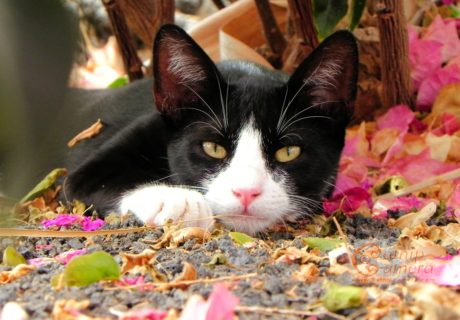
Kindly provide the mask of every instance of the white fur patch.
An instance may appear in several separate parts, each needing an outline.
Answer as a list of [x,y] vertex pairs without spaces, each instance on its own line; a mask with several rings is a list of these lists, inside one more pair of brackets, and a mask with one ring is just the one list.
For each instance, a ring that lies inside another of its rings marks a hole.
[[188,84],[192,84],[198,81],[202,81],[206,79],[206,75],[200,64],[198,59],[192,54],[187,54],[191,49],[189,43],[185,41],[177,39],[172,38],[164,39],[164,44],[168,49],[169,54],[170,52],[168,71],[180,79],[182,83]]
[[[222,223],[236,230],[248,233],[254,233],[262,230],[275,223],[280,221],[292,210],[283,181],[275,182],[274,178],[267,168],[261,147],[262,148],[261,133],[250,123],[241,130],[235,153],[228,166],[210,181],[204,181],[204,186],[209,189],[205,196],[213,212]],[[244,206],[232,191],[239,189],[258,189],[262,192],[248,205],[246,213]]]
[[174,187],[162,185],[149,184],[139,187],[125,194],[120,201],[119,207],[122,213],[132,212],[147,225],[152,226],[165,225],[170,219],[174,222],[183,222],[185,226],[198,226],[206,229],[212,228],[214,221],[211,210],[205,200],[202,194],[196,191],[178,187]]

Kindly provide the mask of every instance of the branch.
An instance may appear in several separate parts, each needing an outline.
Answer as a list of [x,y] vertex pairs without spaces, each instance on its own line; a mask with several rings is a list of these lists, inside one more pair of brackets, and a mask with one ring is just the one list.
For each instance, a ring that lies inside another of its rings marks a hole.
[[404,15],[403,1],[397,0],[379,0],[376,6],[376,11],[378,19],[378,26],[380,34],[380,45],[382,69],[382,83],[383,87],[382,96],[382,101],[385,109],[394,105],[401,104],[405,104],[413,108],[414,104],[412,93],[412,85],[410,75],[410,68],[408,54],[408,37]]
[[261,19],[263,28],[263,32],[267,41],[268,46],[275,56],[275,60],[279,60],[281,57],[286,47],[286,41],[277,24],[272,11],[268,0],[256,0],[255,2],[259,15]]
[[127,73],[130,81],[132,81],[143,78],[142,63],[137,54],[134,43],[126,23],[125,17],[117,4],[116,0],[103,0],[103,3],[107,11],[111,24],[113,32],[117,40],[117,42],[120,48],[125,70]]

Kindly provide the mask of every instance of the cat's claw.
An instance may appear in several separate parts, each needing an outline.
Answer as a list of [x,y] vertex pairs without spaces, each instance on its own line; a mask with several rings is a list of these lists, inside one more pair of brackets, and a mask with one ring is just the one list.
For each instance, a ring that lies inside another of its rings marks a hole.
[[120,201],[120,207],[121,213],[132,212],[147,225],[152,226],[160,226],[165,224],[170,220],[176,223],[183,223],[183,226],[189,227],[193,226],[200,227],[207,229],[212,229],[214,225],[214,218],[210,208],[202,194],[196,191],[178,187],[174,187],[162,185],[147,185],[135,189],[125,194]]

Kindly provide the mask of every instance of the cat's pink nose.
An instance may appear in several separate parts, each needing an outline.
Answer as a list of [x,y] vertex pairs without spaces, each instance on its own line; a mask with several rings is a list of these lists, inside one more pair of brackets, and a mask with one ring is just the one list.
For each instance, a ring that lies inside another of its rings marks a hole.
[[232,191],[234,195],[238,198],[243,206],[247,209],[251,202],[261,194],[261,189],[256,187],[257,188],[241,188],[233,189]]

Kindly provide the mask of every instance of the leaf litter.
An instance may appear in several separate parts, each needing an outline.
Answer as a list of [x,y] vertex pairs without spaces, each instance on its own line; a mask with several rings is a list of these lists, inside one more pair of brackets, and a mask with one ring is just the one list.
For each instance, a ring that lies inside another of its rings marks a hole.
[[[77,201],[70,204],[62,204],[56,198],[61,189],[59,178],[66,174],[63,169],[54,170],[16,206],[17,217],[26,224],[19,230],[0,230],[1,237],[0,248],[3,255],[0,271],[0,291],[1,319],[11,319],[11,313],[34,319],[233,319],[412,319],[418,318],[441,319],[460,317],[460,255],[460,114],[460,80],[458,76],[460,44],[453,20],[437,18],[427,29],[409,29],[412,75],[417,94],[418,112],[403,105],[395,106],[373,121],[365,122],[348,129],[335,190],[330,199],[324,199],[323,212],[294,224],[275,226],[266,232],[255,236],[218,228],[211,232],[198,228],[181,228],[178,223],[152,228],[143,227],[133,216],[108,215],[104,220],[98,219],[91,207]],[[89,138],[101,129],[96,126],[79,138]]]

